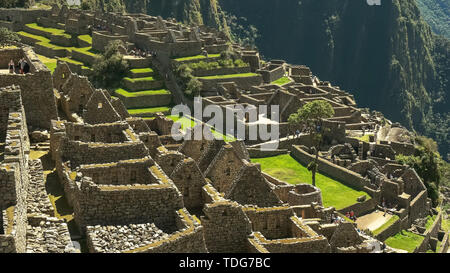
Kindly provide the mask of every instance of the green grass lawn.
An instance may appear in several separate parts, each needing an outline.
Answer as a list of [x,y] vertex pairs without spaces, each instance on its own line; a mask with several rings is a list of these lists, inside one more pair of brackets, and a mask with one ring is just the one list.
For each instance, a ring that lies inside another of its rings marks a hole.
[[450,219],[446,219],[445,221],[443,218],[441,226],[443,228],[441,229],[447,232],[450,232]]
[[89,35],[82,35],[78,36],[79,39],[92,45],[92,37]]
[[372,135],[373,137],[373,134],[365,134],[366,135],[359,137],[357,137],[355,138],[361,141],[369,143],[370,141],[370,136]]
[[428,231],[429,227],[430,229],[436,219],[437,215],[433,215],[433,216],[428,215],[427,217],[427,221],[425,225],[426,231],[427,229]]
[[56,68],[57,64],[57,59],[51,58],[49,58],[45,56],[37,54],[38,57],[43,64],[53,73]]
[[[176,58],[175,61],[184,61],[197,60],[204,59],[207,57],[203,55],[195,55],[197,56],[184,57],[180,58]],[[215,58],[220,57],[221,54],[208,54],[208,58]]]
[[[311,174],[306,167],[302,165],[289,155],[281,155],[277,156],[264,158],[255,158],[251,161],[255,163],[260,163],[263,171],[279,179],[292,184],[306,183],[311,184],[312,180]],[[370,198],[368,194],[362,191],[358,191],[347,186],[339,182],[317,172],[316,177],[316,186],[320,188],[322,192],[323,204],[326,207],[332,206],[339,210],[354,204],[357,203],[356,199],[360,196],[365,195]]]
[[63,36],[67,38],[71,38],[71,35],[66,33],[64,29],[51,28],[43,27],[36,24],[38,23],[30,23],[32,24],[27,24],[25,25],[31,28],[49,33],[55,35],[59,35]]
[[424,237],[410,232],[408,231],[402,231],[393,236],[388,238],[385,242],[388,246],[399,249],[405,250],[411,253],[421,244],[424,239]]
[[170,94],[171,94],[170,91],[169,91],[165,89],[153,90],[149,90],[134,92],[130,92],[121,88],[115,90],[115,93],[127,97],[139,97],[151,95]]
[[184,130],[188,129],[186,128],[191,128],[195,126],[197,124],[194,121],[186,117],[181,117],[181,118],[178,116],[170,115],[166,117],[170,119],[171,119],[175,122],[179,122],[181,124],[181,128]]
[[134,79],[127,77],[126,77],[122,80],[133,82],[140,82],[155,81],[155,78],[150,76],[151,77],[138,78],[134,78]]
[[138,114],[153,113],[162,112],[166,112],[170,111],[171,108],[169,107],[154,107],[150,108],[146,108],[132,109],[128,109],[129,114]]
[[198,78],[202,79],[222,79],[233,78],[250,77],[257,76],[260,74],[252,73],[242,73],[241,74],[237,74],[219,75],[211,76],[201,77]]
[[393,224],[399,219],[399,216],[395,215],[393,215],[389,220],[380,227],[377,229],[373,231],[373,235],[375,236],[379,234],[385,230]]
[[139,68],[137,69],[131,69],[130,71],[135,74],[148,73],[153,73],[154,71],[153,69],[149,68]]
[[291,79],[289,77],[285,76],[277,80],[272,82],[272,84],[275,84],[280,85],[280,86],[285,84],[291,82]]

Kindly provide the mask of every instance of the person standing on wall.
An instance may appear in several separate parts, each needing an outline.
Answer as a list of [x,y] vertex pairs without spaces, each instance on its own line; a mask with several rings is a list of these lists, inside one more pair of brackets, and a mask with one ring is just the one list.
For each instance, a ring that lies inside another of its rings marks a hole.
[[14,68],[15,64],[14,66],[14,61],[11,59],[9,63],[9,73],[12,74],[14,73]]

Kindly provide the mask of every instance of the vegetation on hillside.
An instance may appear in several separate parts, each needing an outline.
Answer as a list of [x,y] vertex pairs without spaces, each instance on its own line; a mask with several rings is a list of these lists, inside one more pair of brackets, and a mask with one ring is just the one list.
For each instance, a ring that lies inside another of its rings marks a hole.
[[9,45],[14,45],[15,43],[20,41],[20,37],[17,34],[17,33],[11,31],[6,28],[0,27],[0,47],[11,46]]
[[120,47],[124,47],[123,42],[118,40],[110,42],[106,47],[105,52],[98,58],[93,66],[93,73],[92,78],[98,87],[103,87],[105,88],[118,86],[123,77],[125,77],[129,67],[127,61],[123,59],[123,56],[120,52]]
[[446,0],[417,0],[418,7],[419,7],[423,16],[427,22],[432,28],[435,33],[442,35],[450,39],[450,1]]
[[29,7],[31,1],[29,0],[0,0],[0,8],[5,8],[22,7]]
[[415,154],[411,156],[397,155],[396,159],[399,163],[408,165],[413,168],[421,178],[428,190],[428,195],[431,199],[433,203],[433,206],[437,206],[439,201],[439,186],[443,177],[449,164],[442,160],[437,148],[437,144],[434,140],[419,135],[416,139],[417,144]]
[[223,11],[238,18],[243,28],[249,30],[251,25],[258,29],[258,37],[254,40],[262,54],[268,58],[284,59],[289,62],[308,65],[319,78],[328,80],[355,95],[358,105],[383,112],[389,119],[400,122],[407,127],[437,140],[442,154],[449,153],[450,142],[448,136],[448,101],[449,57],[450,47],[448,41],[433,34],[431,29],[421,16],[415,0],[400,0],[384,1],[381,6],[370,6],[364,1],[342,0],[304,0],[300,1],[286,0],[261,1],[257,0],[219,0]]

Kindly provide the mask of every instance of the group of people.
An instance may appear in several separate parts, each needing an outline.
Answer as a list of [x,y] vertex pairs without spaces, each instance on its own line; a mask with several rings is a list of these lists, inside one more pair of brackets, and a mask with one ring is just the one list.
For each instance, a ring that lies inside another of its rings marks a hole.
[[357,219],[357,218],[353,210],[350,210],[352,211],[346,213],[346,217],[352,220],[352,221],[356,221]]
[[[30,66],[26,59],[25,58],[21,58],[19,61],[17,66],[19,70],[19,74],[26,74],[30,72]],[[14,61],[11,59],[8,65],[9,73],[14,74],[15,72],[15,66],[16,68]]]
[[143,50],[135,48],[130,51],[130,55],[137,57],[142,57],[144,58],[148,56],[152,56],[154,58],[156,57],[157,53],[153,51]]

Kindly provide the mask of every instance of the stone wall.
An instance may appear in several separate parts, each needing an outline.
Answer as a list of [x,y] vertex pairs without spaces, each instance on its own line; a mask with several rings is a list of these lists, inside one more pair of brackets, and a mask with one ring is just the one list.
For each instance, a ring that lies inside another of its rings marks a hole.
[[201,222],[204,228],[204,237],[206,246],[209,252],[214,253],[240,253],[247,252],[247,238],[251,231],[251,222],[241,208],[236,202],[229,202],[224,201],[206,204],[203,210],[206,216],[201,216]]
[[108,43],[116,40],[120,40],[124,42],[126,44],[128,40],[128,36],[126,35],[111,35],[107,32],[103,32],[93,31],[92,34],[92,48],[98,51],[103,52],[105,51],[105,47],[109,44]]
[[250,220],[252,226],[252,230],[260,232],[268,239],[276,239],[292,237],[291,226],[291,221],[290,217],[294,215],[293,210],[287,206],[285,207],[261,208],[254,207],[244,208],[244,211]]
[[183,203],[180,193],[172,186],[151,185],[145,186],[99,186],[95,184],[87,178],[83,178],[80,187],[75,189],[73,201],[73,205],[75,216],[75,220],[82,229],[88,225],[100,225],[136,223],[154,222],[157,226],[166,227],[174,226],[175,211],[183,207]]
[[193,75],[197,77],[202,77],[219,75],[236,74],[247,73],[251,72],[249,67],[235,67],[231,68],[225,67],[220,67],[222,68],[206,70],[207,69],[198,69],[193,72]]
[[84,164],[98,164],[107,163],[130,159],[138,159],[146,157],[148,154],[148,150],[142,142],[135,142],[115,144],[88,143],[84,143],[76,141],[70,141],[66,139],[62,144],[60,148],[60,152],[66,159],[71,161],[72,168]]
[[[50,119],[57,119],[56,101],[54,97],[52,80],[50,71],[42,64],[32,50],[28,48],[24,48],[23,53],[31,67],[31,73],[23,75],[15,74],[4,74],[0,75],[0,87],[16,85],[20,86],[22,99],[27,119],[28,125],[39,128],[50,129]],[[20,51],[22,49],[15,49]]]
[[203,84],[203,90],[208,91],[215,91],[218,89],[218,85],[219,83],[228,82],[235,82],[238,87],[242,89],[249,89],[251,86],[258,85],[262,84],[262,77],[259,75],[255,75],[257,76],[243,77],[225,78],[213,79],[209,79],[199,78],[199,79]]
[[[348,186],[361,191],[364,191],[364,187],[369,187],[370,182],[357,173],[351,171],[339,166],[321,158],[319,158],[319,167],[318,165],[319,172],[323,173],[335,179]],[[299,161],[302,165],[306,166],[314,159],[313,155],[309,154],[298,146],[293,146],[291,154],[295,160]]]

